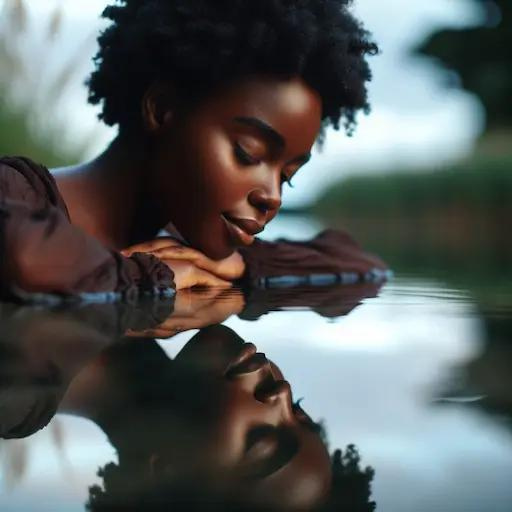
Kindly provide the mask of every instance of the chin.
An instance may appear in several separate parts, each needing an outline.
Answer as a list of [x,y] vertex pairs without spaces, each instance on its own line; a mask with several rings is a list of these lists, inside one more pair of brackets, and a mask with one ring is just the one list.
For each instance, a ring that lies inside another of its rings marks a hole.
[[216,261],[225,259],[232,255],[235,252],[236,248],[229,246],[219,246],[221,245],[212,246],[212,244],[201,244],[203,245],[197,249],[204,253],[208,258]]
[[226,259],[236,251],[237,247],[231,242],[225,229],[224,222],[218,224],[210,223],[206,228],[203,224],[196,228],[189,230],[189,233],[182,233],[191,246],[201,252],[209,258],[216,261]]

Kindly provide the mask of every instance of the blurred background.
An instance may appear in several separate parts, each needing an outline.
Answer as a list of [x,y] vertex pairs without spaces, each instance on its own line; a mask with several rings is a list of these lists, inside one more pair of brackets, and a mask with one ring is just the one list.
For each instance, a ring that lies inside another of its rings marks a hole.
[[[233,317],[229,324],[249,336],[256,331],[265,351],[289,367],[284,368],[313,407],[314,417],[325,417],[335,444],[356,439],[377,469],[377,499],[391,510],[411,510],[411,503],[398,508],[393,500],[411,483],[411,466],[418,471],[419,490],[425,486],[425,467],[432,469],[432,496],[439,495],[439,458],[454,451],[463,483],[472,487],[465,504],[452,510],[501,510],[488,504],[479,508],[475,501],[509,492],[508,473],[503,471],[503,486],[495,472],[510,465],[512,404],[510,396],[512,277],[512,9],[511,0],[386,0],[355,0],[354,9],[378,42],[382,54],[371,59],[374,78],[370,88],[372,114],[360,117],[357,131],[350,139],[341,132],[329,131],[324,147],[294,180],[294,189],[285,191],[285,211],[265,236],[307,237],[327,226],[347,229],[365,248],[382,256],[401,279],[376,305],[368,304],[339,323],[328,323],[307,312],[296,312],[297,339],[288,340],[288,333],[282,333],[282,319],[269,314],[257,329]],[[93,68],[97,33],[105,26],[99,17],[108,0],[0,0],[0,154],[23,154],[52,168],[82,161],[102,151],[116,133],[98,122],[96,109],[88,105],[84,80]],[[10,444],[13,455],[0,460],[1,465],[12,464],[7,474],[19,479],[27,463],[26,446]],[[98,461],[90,459],[87,479],[70,474],[65,456],[63,466],[70,483],[84,492],[82,481],[93,481]],[[481,427],[480,410],[506,425],[499,438]],[[328,406],[323,389],[344,376],[356,384],[338,389]],[[469,402],[470,413],[455,417],[449,404],[453,397]],[[65,439],[58,420],[45,434],[60,448]],[[350,415],[349,423],[337,415],[335,399],[340,400]],[[419,380],[429,385],[412,391],[409,402],[401,395]],[[105,453],[105,463],[113,456],[102,437],[93,432]],[[486,495],[479,486],[487,474],[491,491]],[[466,400],[474,393],[488,397],[485,402]],[[410,406],[415,422],[408,422],[403,404]],[[453,474],[452,460],[446,455],[447,474]],[[401,467],[392,465],[397,453],[404,460]],[[464,495],[448,489],[447,494],[462,499]],[[469,468],[476,473],[474,481],[466,478]],[[78,460],[91,456],[77,449]],[[303,352],[286,362],[299,346]],[[428,465],[413,465],[423,456]],[[335,349],[341,356],[329,363]],[[456,379],[464,373],[465,387]],[[411,279],[406,289],[401,278]],[[442,510],[437,505],[423,510]]]
[[[378,42],[382,54],[371,59],[374,78],[370,88],[372,113],[361,117],[355,136],[349,138],[342,132],[329,131],[325,146],[295,179],[295,188],[284,193],[288,219],[303,219],[299,224],[291,222],[290,226],[312,225],[311,231],[326,224],[348,229],[366,248],[382,255],[398,273],[435,277],[499,301],[499,288],[511,282],[512,174],[508,169],[512,161],[512,130],[511,3],[507,0],[432,0],[428,2],[358,0],[353,7]],[[0,0],[0,154],[24,154],[51,167],[78,162],[98,154],[116,134],[96,120],[97,111],[87,104],[87,94],[83,82],[93,67],[97,33],[105,26],[99,17],[107,0]],[[301,236],[305,229],[291,227],[291,235]]]

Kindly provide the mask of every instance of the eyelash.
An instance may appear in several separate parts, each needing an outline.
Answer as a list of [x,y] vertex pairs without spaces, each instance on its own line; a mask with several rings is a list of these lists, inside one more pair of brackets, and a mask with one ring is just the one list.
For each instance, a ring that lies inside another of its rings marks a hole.
[[322,425],[313,421],[305,412],[300,405],[304,398],[301,398],[296,401],[292,403],[292,409],[294,413],[299,417],[299,421],[309,429],[315,433],[320,433],[322,430]]
[[235,145],[235,154],[239,161],[244,165],[258,165],[260,162],[260,160],[254,158],[249,154],[237,143]]
[[287,184],[290,188],[294,188],[294,186],[292,183],[291,178],[290,178],[283,173],[282,175],[281,173],[281,182],[283,183],[287,183]]
[[[257,165],[262,162],[258,159],[254,158],[249,154],[236,142],[235,147],[235,155],[242,165]],[[281,176],[281,184],[287,183],[289,187],[294,188],[290,178],[286,174],[282,173]]]
[[305,398],[301,398],[293,402],[292,403],[292,407],[295,413],[296,412],[304,412],[300,404],[301,404],[304,399]]

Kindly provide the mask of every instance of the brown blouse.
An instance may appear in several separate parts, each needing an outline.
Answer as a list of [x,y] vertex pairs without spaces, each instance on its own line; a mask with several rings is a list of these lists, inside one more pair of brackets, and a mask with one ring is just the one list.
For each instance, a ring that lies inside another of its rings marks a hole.
[[[174,289],[173,272],[163,263],[152,255],[137,253],[128,258],[103,246],[94,238],[72,224],[66,205],[54,179],[47,168],[21,157],[0,158],[0,297],[33,300],[40,294],[56,294],[62,296],[80,297],[87,300],[111,301],[124,297],[148,294],[171,295]],[[292,242],[288,241],[266,242],[258,239],[252,247],[241,249],[247,267],[244,279],[250,283],[267,286],[291,286],[297,284],[329,284],[333,282],[349,282],[386,278],[385,265],[377,258],[364,254],[350,236],[338,231],[328,230],[309,242]]]

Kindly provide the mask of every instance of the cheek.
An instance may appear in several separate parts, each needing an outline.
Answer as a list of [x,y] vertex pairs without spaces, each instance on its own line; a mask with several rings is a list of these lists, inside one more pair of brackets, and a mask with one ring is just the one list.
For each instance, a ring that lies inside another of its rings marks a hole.
[[195,176],[195,182],[199,193],[207,204],[224,206],[228,208],[234,203],[244,198],[247,192],[247,175],[239,166],[235,158],[231,141],[221,134],[212,134],[208,137],[203,138],[202,143],[197,145],[187,170]]
[[212,396],[207,407],[203,411],[202,417],[203,429],[200,441],[204,460],[209,460],[218,469],[230,469],[238,462],[245,449],[247,427],[248,423],[255,421],[253,407],[251,407],[251,398],[244,392],[229,385],[226,385],[216,389],[216,396]]

